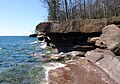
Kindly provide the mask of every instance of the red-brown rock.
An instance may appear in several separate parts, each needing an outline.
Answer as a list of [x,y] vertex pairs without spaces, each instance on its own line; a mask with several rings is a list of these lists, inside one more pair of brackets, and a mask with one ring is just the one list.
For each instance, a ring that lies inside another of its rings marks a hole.
[[81,59],[80,60],[76,60],[71,62],[66,63],[67,65],[66,67],[58,68],[54,70],[49,71],[48,80],[48,84],[118,84],[113,80],[103,71],[95,66],[89,62],[85,60]]

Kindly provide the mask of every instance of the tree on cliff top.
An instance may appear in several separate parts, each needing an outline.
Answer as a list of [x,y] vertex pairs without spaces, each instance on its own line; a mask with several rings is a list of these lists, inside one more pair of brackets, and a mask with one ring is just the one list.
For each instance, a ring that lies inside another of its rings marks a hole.
[[82,19],[91,18],[95,19],[93,18],[105,18],[103,17],[107,18],[115,16],[120,16],[120,0],[43,0],[45,4],[46,6],[47,4],[48,14],[48,20],[51,21],[58,21],[70,19],[77,19],[81,18]]
[[58,18],[59,14],[58,16],[59,9],[59,5],[60,7],[59,2],[61,0],[43,0],[43,4],[44,2],[48,10],[48,19],[49,21],[53,21],[58,20]]

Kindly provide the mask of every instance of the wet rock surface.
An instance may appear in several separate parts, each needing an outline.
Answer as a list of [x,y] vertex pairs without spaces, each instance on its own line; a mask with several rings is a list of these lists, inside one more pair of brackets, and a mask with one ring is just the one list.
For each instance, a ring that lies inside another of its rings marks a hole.
[[54,69],[56,70],[51,70],[49,71],[48,80],[48,84],[118,84],[113,80],[103,71],[95,66],[89,62],[85,60],[81,59],[78,60],[76,60],[65,63],[66,65],[65,67]]
[[[57,55],[59,57],[63,56],[62,61],[59,61],[61,63],[65,65],[64,67],[58,67],[53,70],[49,70],[47,73],[48,73],[47,80],[48,78],[48,84],[119,84],[120,80],[119,82],[120,76],[119,77],[120,65],[120,58],[119,56],[115,56],[110,50],[106,49],[101,49],[97,48],[97,49],[89,51],[84,55],[86,57],[76,56],[80,54],[81,54],[81,52],[77,51],[70,52],[68,53],[64,53],[54,54],[51,56],[50,56],[53,61],[53,59],[55,60],[58,62],[58,58],[56,59],[55,59]],[[71,59],[64,59],[68,57]],[[83,51],[82,53],[83,54]],[[74,58],[76,59],[73,59]]]

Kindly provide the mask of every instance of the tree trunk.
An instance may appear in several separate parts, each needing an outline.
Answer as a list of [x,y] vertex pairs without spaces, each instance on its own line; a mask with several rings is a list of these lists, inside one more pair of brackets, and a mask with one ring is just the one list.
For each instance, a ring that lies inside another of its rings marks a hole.
[[68,11],[67,0],[65,0],[65,4],[66,16],[66,20],[68,20]]

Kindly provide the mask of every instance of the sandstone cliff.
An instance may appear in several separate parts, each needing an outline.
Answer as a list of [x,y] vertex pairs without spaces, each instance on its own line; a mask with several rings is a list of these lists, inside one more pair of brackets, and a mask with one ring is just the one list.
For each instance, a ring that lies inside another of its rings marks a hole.
[[107,19],[106,18],[100,19],[91,19],[79,20],[81,19],[77,20],[71,20],[59,22],[45,22],[41,23],[36,26],[36,30],[40,32],[51,33],[62,33],[75,32],[88,33],[97,32],[101,32],[104,27],[109,24],[114,24],[120,26],[120,17],[116,17]]
[[[52,42],[58,50],[58,52],[62,52],[64,54],[59,54],[58,57],[62,56],[65,60],[66,57],[66,52],[70,59],[75,59],[71,61],[66,61],[66,59],[63,63],[67,65],[65,67],[57,68],[53,70],[48,71],[48,84],[120,84],[120,72],[119,74],[120,68],[120,57],[115,55],[115,54],[120,55],[120,28],[119,30],[120,24],[120,17],[116,17],[118,18],[102,19],[93,19],[79,20],[75,20],[59,22],[44,22],[37,25],[36,28],[37,31],[46,33],[45,35],[50,37],[50,38]],[[52,59],[53,59],[54,55],[53,55],[49,57]],[[98,41],[100,42],[99,47],[98,45]],[[110,24],[116,24],[114,25],[108,25]],[[114,43],[115,45],[114,47],[113,45]],[[91,38],[94,37],[96,38]],[[65,57],[64,55],[65,52]]]

